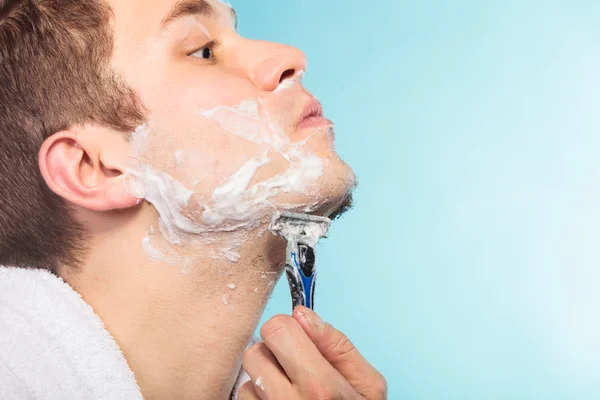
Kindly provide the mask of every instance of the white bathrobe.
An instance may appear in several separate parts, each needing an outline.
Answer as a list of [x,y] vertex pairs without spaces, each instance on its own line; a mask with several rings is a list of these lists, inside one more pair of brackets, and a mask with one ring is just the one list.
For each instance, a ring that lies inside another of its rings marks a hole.
[[[119,399],[134,400],[143,398],[134,376],[117,344],[93,309],[63,280],[43,270],[28,270],[0,266],[0,399],[5,400],[115,400]],[[249,380],[243,369],[234,390],[234,400],[240,386]]]

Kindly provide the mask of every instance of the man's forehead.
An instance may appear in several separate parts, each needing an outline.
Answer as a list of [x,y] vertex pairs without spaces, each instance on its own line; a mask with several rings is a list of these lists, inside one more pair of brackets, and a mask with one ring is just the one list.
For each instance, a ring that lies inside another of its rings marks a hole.
[[231,23],[232,26],[237,27],[237,16],[235,11],[228,1],[220,0],[183,0],[173,1],[172,8],[165,18],[171,20],[181,16],[192,14],[207,14],[213,16],[223,17],[228,19]]
[[[154,25],[159,28],[173,22],[182,17],[189,15],[205,15],[221,19],[222,17],[235,28],[237,25],[237,20],[235,11],[231,5],[226,1],[222,0],[153,0],[150,2],[147,0],[108,0],[114,11],[117,22],[123,22],[128,21],[135,25],[145,25],[146,29]],[[136,29],[132,25],[131,29]]]

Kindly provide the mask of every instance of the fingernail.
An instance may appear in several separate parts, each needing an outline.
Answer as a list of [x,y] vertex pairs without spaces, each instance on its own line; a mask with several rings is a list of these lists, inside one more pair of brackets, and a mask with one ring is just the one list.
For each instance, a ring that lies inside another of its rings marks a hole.
[[309,325],[311,330],[318,335],[324,331],[326,324],[320,317],[316,312],[307,308],[298,308],[297,311],[301,318],[307,321]]
[[306,313],[303,308],[299,306],[295,308],[294,311],[302,320],[307,322],[308,323],[310,322],[306,315]]

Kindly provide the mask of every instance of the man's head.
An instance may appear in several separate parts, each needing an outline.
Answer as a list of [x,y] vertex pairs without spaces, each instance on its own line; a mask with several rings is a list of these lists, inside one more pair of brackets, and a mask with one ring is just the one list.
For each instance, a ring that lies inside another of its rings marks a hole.
[[[172,246],[208,244],[229,231],[237,234],[229,249],[265,228],[275,208],[329,215],[343,205],[355,180],[349,168],[335,155],[331,123],[321,118],[305,118],[321,113],[320,106],[298,83],[307,67],[302,52],[282,45],[245,39],[237,35],[234,9],[216,0],[200,1],[156,0],[150,5],[144,0],[93,2],[29,0],[12,10],[0,25],[0,142],[0,174],[7,182],[2,181],[0,224],[10,227],[0,235],[0,262],[37,265],[73,263],[73,251],[84,242],[79,233],[102,234],[108,229],[105,221],[111,221],[110,231],[142,221],[147,225],[147,254],[157,256],[149,241],[159,236]],[[156,216],[140,203],[142,198],[152,203],[160,215],[160,223],[155,223]],[[35,257],[23,257],[23,250],[32,251]]]
[[128,132],[144,120],[135,96],[112,72],[109,67],[113,46],[113,36],[109,25],[111,14],[108,6],[87,2],[52,0],[36,1],[8,1],[3,4],[0,22],[0,264],[8,264],[52,269],[62,263],[72,264],[81,253],[82,231],[69,212],[69,204],[50,191],[39,174],[38,153],[44,140],[56,133],[74,127],[94,123],[109,127],[115,131]]

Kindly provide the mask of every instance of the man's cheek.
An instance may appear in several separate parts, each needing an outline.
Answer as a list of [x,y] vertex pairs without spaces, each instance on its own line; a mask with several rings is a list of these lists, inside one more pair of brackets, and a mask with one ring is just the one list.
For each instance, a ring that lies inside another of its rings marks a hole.
[[233,140],[221,137],[217,143],[209,142],[203,145],[183,147],[177,151],[175,155],[176,165],[174,173],[183,183],[190,186],[197,193],[211,194],[219,186],[225,183],[241,169],[243,165],[268,153],[269,149],[265,146],[261,146],[243,141],[238,138]]

